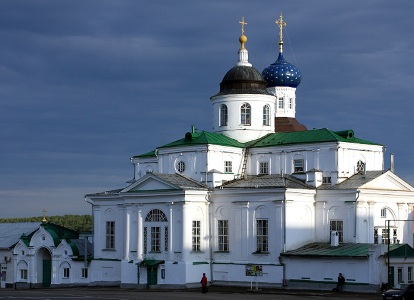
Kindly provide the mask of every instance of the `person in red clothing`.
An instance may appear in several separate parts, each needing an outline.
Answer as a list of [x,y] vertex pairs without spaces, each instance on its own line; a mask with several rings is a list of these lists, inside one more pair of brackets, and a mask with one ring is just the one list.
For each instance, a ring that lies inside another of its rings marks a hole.
[[203,273],[203,276],[200,282],[202,286],[202,293],[206,293],[207,291],[207,278],[205,273]]

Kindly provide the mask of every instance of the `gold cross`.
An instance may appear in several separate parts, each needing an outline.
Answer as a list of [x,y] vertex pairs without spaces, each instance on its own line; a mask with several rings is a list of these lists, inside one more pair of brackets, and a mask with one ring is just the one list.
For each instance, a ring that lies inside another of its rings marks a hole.
[[47,222],[46,217],[46,211],[47,213],[46,209],[44,209],[42,210],[43,214],[43,217],[42,222],[45,223]]
[[239,21],[240,24],[242,24],[242,30],[241,28],[242,34],[243,36],[244,34],[244,25],[248,25],[247,24],[244,20],[244,15],[242,18],[242,21]]
[[286,22],[283,21],[282,13],[281,12],[279,19],[278,19],[274,22],[278,25],[279,29],[279,34],[280,40],[279,42],[283,43],[283,27],[286,27]]

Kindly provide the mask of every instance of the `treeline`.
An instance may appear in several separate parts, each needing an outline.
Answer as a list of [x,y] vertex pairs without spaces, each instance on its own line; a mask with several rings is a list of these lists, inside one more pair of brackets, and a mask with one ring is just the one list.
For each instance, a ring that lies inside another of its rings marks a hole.
[[[62,216],[46,216],[47,221],[79,232],[92,231],[93,225],[93,219],[91,215],[66,215]],[[17,218],[6,218],[0,219],[0,223],[8,223],[31,222],[42,222],[44,216],[37,216],[39,217]]]

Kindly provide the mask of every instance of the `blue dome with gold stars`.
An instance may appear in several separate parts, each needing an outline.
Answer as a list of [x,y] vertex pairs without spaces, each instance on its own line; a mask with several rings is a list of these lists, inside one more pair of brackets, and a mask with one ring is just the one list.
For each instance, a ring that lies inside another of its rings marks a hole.
[[267,83],[267,87],[283,86],[296,88],[300,84],[301,80],[301,73],[299,69],[295,66],[287,62],[284,58],[282,52],[279,52],[279,56],[275,63],[272,64],[268,67],[263,70],[262,75]]

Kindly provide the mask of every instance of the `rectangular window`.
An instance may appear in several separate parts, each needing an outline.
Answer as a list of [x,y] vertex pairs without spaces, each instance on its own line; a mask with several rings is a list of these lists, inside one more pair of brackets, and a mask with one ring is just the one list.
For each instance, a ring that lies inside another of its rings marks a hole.
[[144,229],[143,238],[143,249],[145,255],[147,252],[147,228],[145,225]]
[[323,177],[323,184],[331,184],[331,177]]
[[81,277],[84,278],[88,278],[88,268],[82,268],[82,273]]
[[260,219],[256,220],[256,231],[257,247],[257,252],[268,252],[268,220],[266,219]]
[[106,249],[114,249],[115,247],[115,221],[107,221],[106,224]]
[[262,175],[269,174],[269,163],[267,162],[259,162],[259,175]]
[[168,244],[169,240],[169,230],[168,226],[165,226],[164,231],[164,251],[168,252],[169,246]]
[[397,271],[397,275],[398,283],[402,283],[404,282],[403,277],[403,268],[401,267],[399,267]]
[[386,218],[386,210],[387,212],[386,208],[382,208],[381,211],[381,218]]
[[68,268],[63,268],[63,278],[69,278],[70,273],[70,269]]
[[21,280],[27,280],[27,269],[21,269],[20,272],[20,276]]
[[159,227],[151,227],[151,252],[160,252],[161,250],[161,228]]
[[228,220],[218,220],[218,250],[221,251],[229,251],[229,241],[228,224]]
[[263,125],[265,126],[269,126],[270,124],[270,107],[267,105],[266,104],[263,108]]
[[388,234],[387,229],[383,228],[382,231],[382,244],[388,244]]
[[280,109],[284,109],[284,100],[281,96],[278,100],[278,108]]
[[192,224],[192,251],[199,252],[200,250],[200,240],[201,236],[200,225],[200,221],[193,221]]
[[304,172],[304,160],[302,159],[297,159],[293,161],[294,165],[294,173],[300,173]]
[[379,243],[378,228],[374,228],[374,244],[378,244]]
[[232,173],[232,161],[224,161],[224,172],[227,173]]
[[413,272],[412,274],[413,269],[414,268],[410,266],[410,267],[407,268],[407,279],[409,283],[412,283],[413,277]]
[[339,242],[343,242],[343,221],[341,220],[331,220],[330,223],[330,233],[331,235],[332,231],[337,231],[338,233],[338,240]]
[[289,101],[289,109],[293,109],[293,98],[290,98]]

